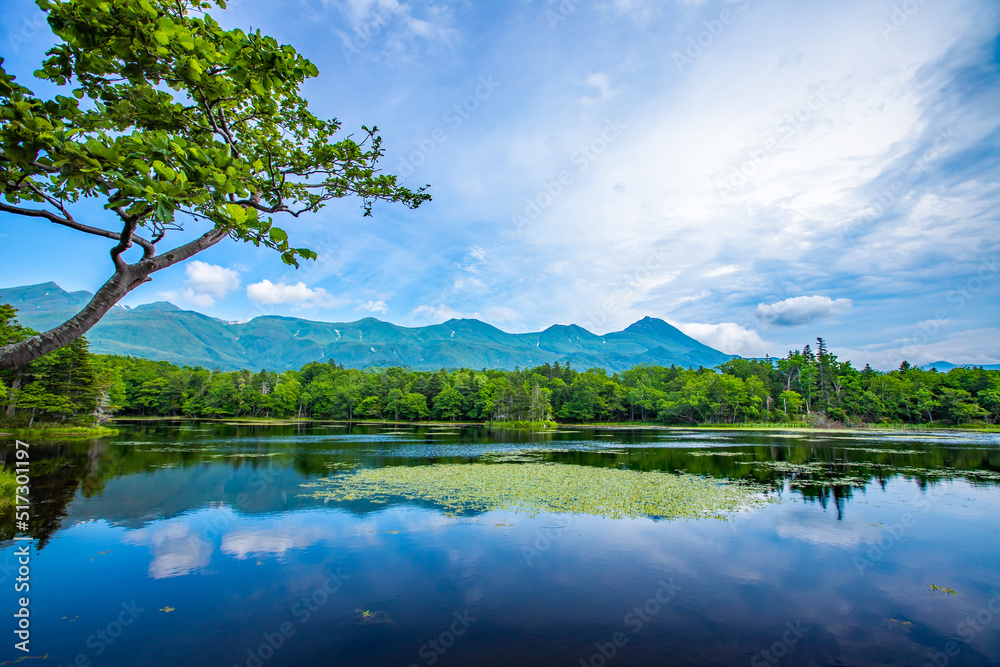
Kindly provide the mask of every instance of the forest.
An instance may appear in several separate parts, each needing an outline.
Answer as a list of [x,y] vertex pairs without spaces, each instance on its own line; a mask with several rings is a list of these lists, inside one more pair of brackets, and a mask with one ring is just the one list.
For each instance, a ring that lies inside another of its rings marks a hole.
[[[114,416],[214,418],[307,418],[329,420],[431,420],[477,422],[645,422],[677,425],[803,422],[830,426],[890,423],[945,425],[1000,424],[1000,371],[957,367],[945,373],[913,367],[906,362],[891,372],[858,369],[829,352],[823,338],[782,358],[732,359],[715,368],[690,368],[641,365],[613,375],[602,369],[579,370],[557,364],[513,371],[461,369],[426,372],[396,367],[362,370],[344,368],[334,361],[309,363],[296,371],[221,371],[128,357],[92,354],[84,337],[17,370],[0,372],[0,423],[16,428],[35,427],[41,424],[93,424]],[[35,333],[17,323],[15,308],[0,304],[0,344],[24,339]]]

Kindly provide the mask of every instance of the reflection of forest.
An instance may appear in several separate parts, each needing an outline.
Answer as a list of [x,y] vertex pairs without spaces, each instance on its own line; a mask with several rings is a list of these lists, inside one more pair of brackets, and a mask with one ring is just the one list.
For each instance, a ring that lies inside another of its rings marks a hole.
[[[352,441],[345,435],[379,437],[379,425],[345,427],[335,432],[343,439],[332,440],[331,431],[309,425],[239,425],[210,423],[142,422],[124,427],[119,438],[31,445],[32,499],[31,534],[43,548],[66,516],[76,493],[88,498],[101,497],[111,479],[132,478],[133,484],[110,500],[123,519],[182,511],[214,502],[225,502],[244,512],[287,510],[298,506],[297,489],[304,479],[338,473],[333,464],[348,461],[371,467],[474,461],[476,455],[440,456],[440,449],[449,445],[486,445],[497,451],[527,451],[534,460],[643,470],[678,471],[733,480],[753,480],[781,490],[785,485],[805,499],[835,506],[839,514],[854,490],[875,483],[883,486],[895,476],[913,480],[922,488],[957,477],[979,486],[1000,483],[1000,449],[947,446],[920,441],[879,443],[860,437],[782,439],[772,434],[729,434],[718,440],[719,447],[706,447],[705,434],[697,448],[683,447],[684,437],[668,441],[636,431],[615,434],[616,441],[595,441],[593,431],[583,430],[546,434],[541,442],[537,434],[499,434],[480,427],[443,433],[424,427],[406,428],[402,439]],[[425,444],[436,453],[428,456],[401,455],[398,445]],[[8,511],[0,520],[0,540],[13,536],[13,515]],[[0,443],[0,458],[12,461],[12,443]],[[248,502],[237,502],[240,494],[257,487]]]

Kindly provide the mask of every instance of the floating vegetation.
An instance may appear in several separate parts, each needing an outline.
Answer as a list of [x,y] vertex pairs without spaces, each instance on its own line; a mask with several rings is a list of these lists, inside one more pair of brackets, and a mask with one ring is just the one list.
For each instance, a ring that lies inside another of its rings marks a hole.
[[377,610],[376,611],[355,609],[355,620],[361,624],[378,624],[393,623],[392,619],[388,616],[386,612],[381,610]]
[[354,461],[356,462],[328,462],[324,464],[325,467],[332,470],[351,470],[358,467],[361,463]]
[[733,452],[707,451],[694,451],[692,452],[687,452],[687,455],[695,457],[717,456],[730,457],[735,457],[745,455],[747,452]]
[[42,659],[48,659],[49,654],[45,653],[47,654],[32,656],[20,656],[12,660],[1,662],[0,661],[0,665],[15,665],[27,660]]
[[610,517],[727,518],[729,514],[775,501],[761,485],[720,481],[688,474],[675,474],[548,463],[472,463],[468,464],[440,464],[410,467],[404,466],[365,469],[304,485],[319,489],[312,497],[340,502],[362,499],[383,503],[397,497],[429,501],[441,506],[450,514],[499,510],[518,511],[533,515],[541,513],[576,513]]
[[507,453],[497,452],[488,452],[479,457],[479,462],[495,464],[502,463],[534,463],[544,461],[544,453],[521,450],[515,450]]
[[957,595],[957,592],[949,588],[943,586],[939,586],[931,584],[928,584],[931,590],[932,594],[933,594],[939,591],[948,594],[953,595]]
[[[554,449],[548,448],[543,450],[513,449],[501,452],[491,451],[486,452],[478,457],[478,461],[484,463],[526,463],[545,462],[547,455],[561,453],[568,453],[575,450],[565,449]],[[618,453],[611,450],[602,450],[602,453]]]
[[859,447],[845,447],[844,450],[851,452],[865,452],[879,454],[896,454],[905,455],[926,454],[926,451],[907,449],[889,449],[881,448]]
[[175,608],[174,608],[170,606],[166,606],[163,608],[161,608],[157,610],[165,613],[169,613],[175,611]]
[[865,478],[847,475],[834,470],[832,476],[830,467],[841,467],[849,464],[842,462],[834,462],[814,461],[806,463],[792,463],[784,461],[739,461],[738,464],[770,469],[780,473],[785,473],[792,476],[788,483],[793,488],[841,486],[845,485],[858,486],[866,486],[869,480]]

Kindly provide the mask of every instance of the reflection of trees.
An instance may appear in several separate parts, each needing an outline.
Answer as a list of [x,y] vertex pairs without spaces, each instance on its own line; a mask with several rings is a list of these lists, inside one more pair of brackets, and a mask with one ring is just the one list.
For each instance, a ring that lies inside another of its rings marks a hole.
[[[78,492],[85,497],[100,496],[111,479],[149,473],[164,467],[183,469],[210,464],[257,472],[257,480],[283,470],[293,470],[305,478],[344,473],[331,468],[331,463],[349,461],[372,467],[471,462],[477,457],[465,455],[426,457],[401,456],[397,446],[424,444],[447,450],[447,445],[490,445],[494,452],[520,448],[534,460],[592,466],[683,472],[722,479],[756,481],[780,490],[789,485],[794,493],[825,508],[832,504],[840,516],[855,490],[875,483],[883,488],[890,479],[903,476],[925,489],[947,478],[960,477],[975,485],[996,485],[1000,480],[1000,450],[951,447],[910,443],[874,444],[862,438],[787,441],[767,434],[739,434],[740,445],[708,448],[675,447],[685,441],[670,439],[671,448],[649,441],[651,432],[616,431],[614,441],[597,442],[592,431],[549,433],[542,439],[532,432],[505,432],[499,444],[496,434],[479,427],[445,435],[423,426],[409,429],[406,441],[354,441],[325,437],[333,432],[318,425],[289,424],[285,425],[163,421],[123,424],[121,439],[80,441],[55,444],[31,444],[32,499],[31,534],[43,548],[66,516],[68,506]],[[255,507],[276,507],[284,484],[270,484],[259,495],[251,489]],[[379,435],[383,427],[366,423],[335,431],[339,435]],[[13,511],[0,516],[0,539],[9,539],[14,535]],[[244,490],[241,480],[221,498],[198,498],[194,500],[230,500]],[[12,461],[12,444],[0,446],[1,460]],[[579,446],[581,439],[595,444],[593,450],[561,449]],[[140,509],[151,500],[136,496],[133,503]],[[541,442],[548,451],[535,448]],[[698,438],[711,439],[709,432]],[[733,441],[718,440],[720,446]]]
[[[38,541],[38,550],[45,546],[52,535],[60,526],[68,505],[74,497],[81,480],[87,471],[87,461],[86,450],[81,451],[81,445],[31,445],[30,470],[31,479],[30,492],[31,504],[30,511],[29,534]],[[15,534],[14,513],[10,512],[4,515],[0,524],[0,540],[11,540]],[[9,449],[5,447],[5,451],[9,459]]]

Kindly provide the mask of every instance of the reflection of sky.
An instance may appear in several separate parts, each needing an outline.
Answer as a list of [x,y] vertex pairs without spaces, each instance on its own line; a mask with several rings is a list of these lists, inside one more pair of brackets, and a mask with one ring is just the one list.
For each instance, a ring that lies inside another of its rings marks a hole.
[[[798,646],[795,663],[841,660],[844,665],[877,663],[872,647],[893,656],[920,656],[956,637],[956,624],[986,604],[1000,568],[1000,503],[994,490],[957,481],[940,485],[933,494],[921,494],[916,484],[896,478],[883,491],[874,485],[848,502],[841,522],[833,510],[786,493],[786,500],[730,522],[629,520],[543,515],[533,518],[501,511],[462,519],[400,504],[359,516],[341,510],[317,508],[249,515],[217,504],[129,529],[96,519],[66,526],[34,560],[36,644],[61,665],[86,648],[87,636],[114,619],[121,602],[134,599],[146,610],[121,638],[95,664],[180,664],[196,649],[205,664],[246,664],[246,649],[283,622],[293,623],[298,633],[267,664],[411,664],[422,644],[447,628],[454,612],[468,609],[478,619],[446,664],[490,664],[501,645],[506,664],[572,664],[565,655],[589,657],[596,645],[624,626],[626,613],[651,597],[662,579],[673,579],[681,591],[623,650],[621,664],[658,664],[664,654],[703,663],[742,664],[781,636],[785,622],[801,620],[813,629]],[[988,664],[983,657],[1000,660],[1000,622],[963,647],[963,664]],[[320,590],[332,571],[343,583],[305,622],[293,613],[296,603]],[[915,521],[875,559],[872,552],[909,507]],[[383,611],[392,623],[364,624],[355,610]],[[929,583],[952,588],[958,595],[932,594]],[[158,661],[128,661],[138,652]],[[872,560],[860,574],[856,558]]]

